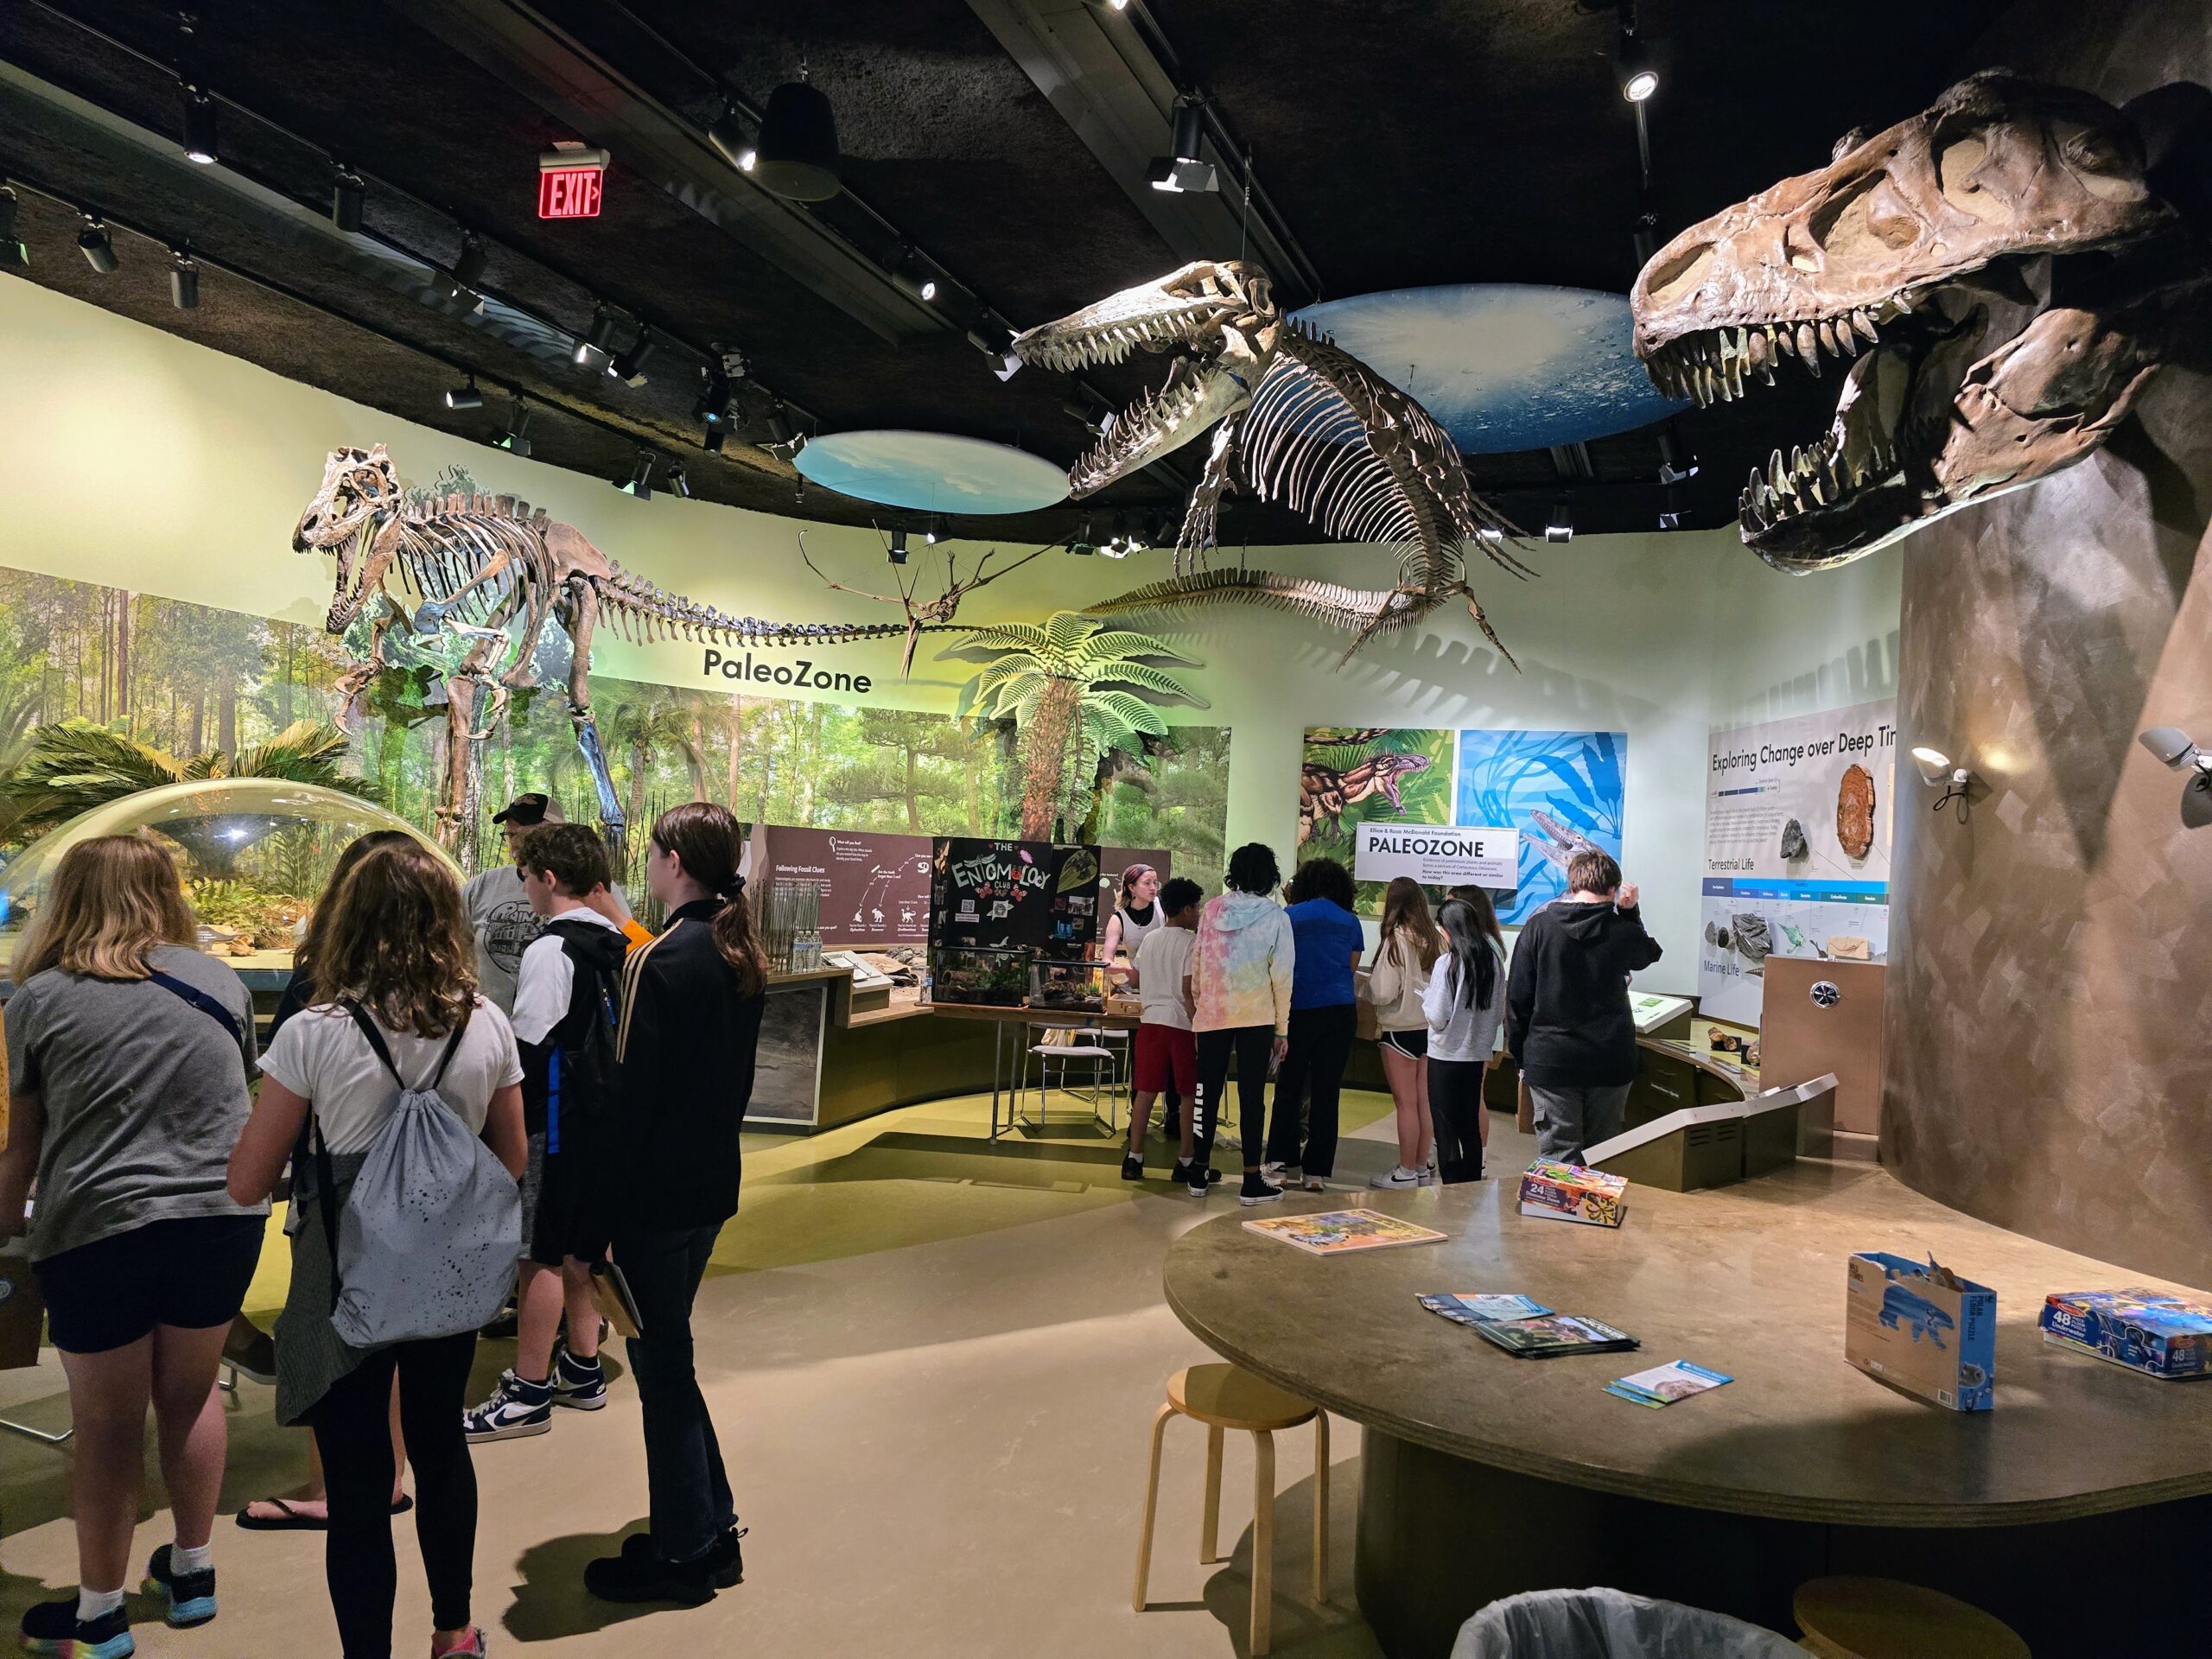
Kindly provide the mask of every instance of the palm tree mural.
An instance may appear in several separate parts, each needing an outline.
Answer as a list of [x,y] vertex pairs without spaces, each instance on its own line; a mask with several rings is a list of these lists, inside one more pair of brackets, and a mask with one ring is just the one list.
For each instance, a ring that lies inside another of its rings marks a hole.
[[1021,785],[1020,837],[1039,841],[1052,835],[1056,817],[1080,822],[1088,813],[1101,765],[1114,751],[1141,753],[1143,735],[1164,735],[1167,728],[1155,705],[1140,693],[1205,706],[1180,680],[1157,664],[1161,660],[1192,667],[1197,664],[1152,635],[1106,628],[1097,619],[1061,611],[1039,626],[1009,623],[973,630],[954,649],[957,653],[987,651],[999,653],[963,688],[958,713],[983,723],[1010,721],[1014,725]]
[[601,727],[610,752],[628,753],[628,799],[625,805],[632,823],[645,824],[646,794],[655,755],[679,757],[685,765],[692,800],[706,800],[702,751],[694,741],[694,726],[689,709],[661,701],[641,698],[619,703]]

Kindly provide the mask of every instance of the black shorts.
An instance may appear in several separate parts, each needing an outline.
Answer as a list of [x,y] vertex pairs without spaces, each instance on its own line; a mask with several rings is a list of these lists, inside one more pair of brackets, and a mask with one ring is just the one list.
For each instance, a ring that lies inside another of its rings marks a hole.
[[587,1257],[596,1247],[588,1241],[589,1207],[595,1192],[594,1166],[588,1151],[546,1152],[544,1134],[536,1132],[529,1136],[530,1160],[524,1205],[524,1260],[538,1266],[558,1268],[569,1256]]
[[49,1336],[61,1351],[89,1355],[124,1347],[149,1334],[156,1325],[200,1329],[227,1325],[238,1315],[257,1264],[266,1227],[265,1217],[224,1215],[161,1220],[55,1254],[33,1264],[48,1310]]
[[1378,1040],[1382,1046],[1389,1047],[1410,1058],[1421,1058],[1427,1055],[1429,1033],[1426,1027],[1406,1030],[1384,1031],[1379,1034]]

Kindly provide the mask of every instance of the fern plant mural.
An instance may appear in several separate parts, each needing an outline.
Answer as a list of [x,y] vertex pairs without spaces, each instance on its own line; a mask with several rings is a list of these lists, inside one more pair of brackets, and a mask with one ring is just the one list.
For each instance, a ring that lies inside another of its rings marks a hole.
[[1040,626],[1013,622],[973,630],[954,649],[955,655],[987,651],[998,653],[963,688],[958,713],[982,723],[1013,722],[1020,774],[1020,838],[1040,841],[1052,836],[1056,818],[1079,823],[1089,812],[1102,765],[1116,751],[1140,754],[1144,736],[1165,736],[1167,728],[1154,699],[1174,699],[1204,708],[1204,702],[1161,664],[1198,666],[1152,635],[1108,627],[1100,620],[1072,612],[1058,612]]

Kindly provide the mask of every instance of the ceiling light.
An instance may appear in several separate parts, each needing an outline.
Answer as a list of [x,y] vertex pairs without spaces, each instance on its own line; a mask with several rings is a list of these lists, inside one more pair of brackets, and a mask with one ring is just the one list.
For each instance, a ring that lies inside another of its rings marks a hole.
[[1479,539],[1487,545],[1494,547],[1502,545],[1505,538],[1504,531],[1496,524],[1482,524],[1477,533]]
[[343,232],[357,232],[361,229],[366,184],[359,175],[341,164],[334,174],[331,212],[330,216],[334,227]]
[[893,255],[886,266],[897,284],[906,292],[926,303],[935,301],[939,288],[933,270],[912,247],[901,245]]
[[1548,542],[1563,543],[1572,541],[1574,533],[1571,501],[1562,499],[1554,504],[1547,522],[1546,537]]
[[471,410],[482,408],[484,400],[471,372],[463,386],[448,389],[444,395],[444,403],[448,408],[456,410]]
[[473,291],[478,288],[488,267],[489,251],[483,238],[473,229],[464,233],[461,245],[452,267],[453,278],[462,287]]
[[810,84],[802,67],[802,79],[780,85],[771,94],[762,116],[752,175],[769,192],[792,200],[815,201],[830,199],[838,193],[840,158],[834,113],[828,97]]
[[108,228],[97,217],[88,214],[83,216],[77,243],[88,264],[95,272],[104,275],[112,273],[118,267],[118,262]]
[[2138,741],[2171,770],[2193,774],[2184,785],[2181,804],[2181,819],[2185,828],[2202,828],[2212,823],[2212,755],[2204,752],[2177,728],[2154,728],[2139,734]]
[[607,373],[635,388],[647,384],[645,368],[657,346],[646,327],[641,324],[636,339],[627,349],[611,359]]
[[1657,478],[1662,486],[1674,486],[1698,475],[1699,463],[1694,454],[1687,452],[1678,441],[1670,427],[1662,427],[1656,436],[1661,460]]
[[1112,9],[1117,11],[1125,10],[1129,0],[1108,0]]
[[12,188],[0,186],[0,269],[29,269],[28,246],[19,240],[16,230],[18,200]]
[[780,444],[791,442],[792,434],[785,404],[779,402],[771,405],[765,417],[765,423],[772,443]]
[[578,365],[588,365],[595,357],[605,357],[611,350],[613,337],[618,327],[618,318],[611,308],[602,302],[594,304],[594,319],[587,335],[576,340],[571,359]]
[[1065,400],[1062,404],[1065,412],[1083,425],[1094,435],[1103,435],[1112,427],[1116,413],[1106,405],[1087,398]]
[[925,538],[927,544],[935,545],[945,539],[949,532],[945,521],[940,517],[933,516],[925,522]]
[[179,310],[196,309],[199,302],[199,267],[184,249],[173,250],[174,261],[170,273],[173,305]]
[[1011,349],[1012,332],[1003,323],[987,318],[968,331],[967,340],[992,361],[992,372],[1003,382],[1010,379],[1022,366],[1021,359]]
[[614,487],[641,500],[650,499],[652,494],[652,478],[658,460],[652,452],[640,450],[631,476],[627,480],[620,479],[613,480]]
[[706,130],[709,139],[727,161],[740,170],[750,174],[755,170],[758,152],[746,135],[744,125],[733,103],[726,99],[722,103],[719,112]]
[[1647,41],[1631,27],[1623,29],[1617,48],[1616,63],[1623,99],[1632,104],[1641,104],[1650,99],[1659,87],[1659,76],[1653,61]]
[[905,565],[909,560],[908,533],[905,527],[894,528],[890,534],[888,551],[889,562],[894,565]]
[[1153,188],[1167,193],[1217,192],[1219,188],[1217,168],[1199,159],[1202,130],[1202,103],[1195,98],[1185,94],[1173,106],[1172,155],[1152,160],[1147,176]]
[[200,165],[213,164],[217,159],[218,138],[218,112],[213,99],[196,87],[184,87],[182,129],[182,149],[188,159]]
[[532,445],[526,434],[532,411],[518,395],[514,397],[505,432],[496,442],[496,446],[518,456],[528,458],[532,454]]
[[730,382],[727,376],[718,372],[705,371],[705,383],[701,396],[694,406],[694,416],[711,428],[724,424],[728,416],[732,394]]
[[690,499],[692,493],[687,475],[680,462],[671,461],[667,470],[667,486],[680,499]]

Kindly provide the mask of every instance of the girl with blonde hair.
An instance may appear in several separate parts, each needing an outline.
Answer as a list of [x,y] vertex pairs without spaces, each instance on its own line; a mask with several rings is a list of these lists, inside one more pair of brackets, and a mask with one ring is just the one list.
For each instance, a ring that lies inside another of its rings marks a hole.
[[1368,983],[1369,998],[1376,1013],[1382,1058],[1395,1107],[1399,1158],[1392,1171],[1370,1179],[1371,1187],[1407,1188],[1434,1182],[1431,1162],[1434,1144],[1427,1065],[1428,1025],[1423,1002],[1434,965],[1444,947],[1422,887],[1409,877],[1397,877],[1389,884]]
[[0,1231],[23,1234],[33,1175],[37,1187],[29,1251],[68,1381],[75,1440],[73,1484],[80,1579],[76,1597],[37,1605],[23,1616],[22,1635],[30,1650],[116,1659],[134,1650],[124,1604],[129,1552],[138,1512],[145,1418],[151,1408],[175,1538],[153,1553],[147,1586],[174,1626],[203,1624],[217,1612],[210,1534],[226,1453],[226,1421],[215,1386],[222,1346],[257,1263],[268,1208],[264,1194],[238,1200],[225,1190],[225,1161],[249,1114],[247,1083],[257,1059],[251,998],[233,969],[194,949],[195,927],[171,855],[150,836],[116,836],[87,839],[67,852],[10,966],[16,988],[5,1021],[15,1119],[0,1165]]

